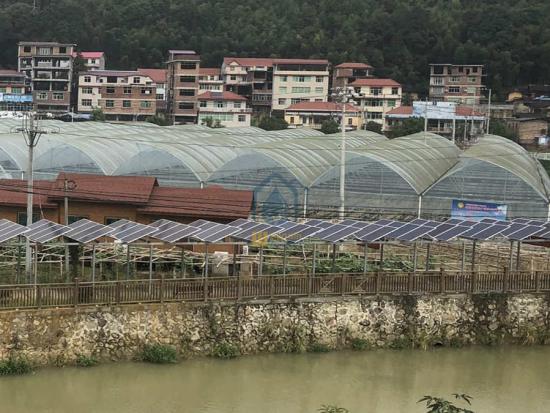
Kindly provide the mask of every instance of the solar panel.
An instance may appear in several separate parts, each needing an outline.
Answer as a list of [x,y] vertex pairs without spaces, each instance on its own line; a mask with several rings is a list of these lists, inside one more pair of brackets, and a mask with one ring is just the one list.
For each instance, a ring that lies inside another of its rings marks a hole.
[[106,236],[116,230],[112,228],[86,219],[82,219],[70,225],[69,226],[70,230],[64,235],[71,239],[80,243],[86,243],[97,240],[99,238]]
[[398,228],[394,228],[394,230],[386,235],[386,238],[392,239],[393,238],[397,238],[407,233],[420,227],[419,225],[411,224],[410,223],[402,226]]
[[44,243],[63,235],[71,229],[67,226],[61,225],[48,220],[40,220],[27,227],[28,231],[22,234],[30,240],[34,242],[40,243]]
[[313,232],[317,232],[321,231],[321,229],[316,227],[314,227],[304,224],[296,224],[291,227],[288,228],[284,228],[283,231],[279,232],[278,235],[280,237],[288,240],[292,238],[302,238],[302,234],[301,236],[302,231],[314,229],[315,231]]
[[445,231],[440,233],[433,236],[436,240],[443,241],[449,241],[455,238],[460,236],[464,233],[470,231],[470,228],[466,226],[456,225],[451,228]]
[[365,228],[372,224],[368,222],[358,221],[352,225],[353,227],[362,228],[360,229]]
[[[225,227],[224,224],[222,224],[216,223],[215,225],[211,226],[204,227],[200,227],[200,231],[192,235],[192,238],[195,238],[202,241],[207,237],[214,234],[219,231],[220,231]],[[237,231],[241,231],[241,229],[237,228]]]
[[196,227],[211,226],[214,224],[215,225],[216,223],[202,219],[201,219],[194,221],[189,224],[191,226]]
[[371,224],[366,227],[361,229],[356,233],[354,235],[355,238],[360,240],[364,237],[371,233],[380,229],[384,227],[383,226],[376,224]]
[[0,243],[5,242],[26,232],[27,228],[24,226],[5,219],[0,219]]
[[245,219],[240,218],[242,219],[238,219],[229,223],[228,225],[233,226],[240,227],[240,226],[252,221]]
[[466,238],[471,238],[476,234],[481,231],[490,227],[491,227],[492,224],[486,223],[477,223],[467,231],[461,234],[461,237]]
[[441,223],[442,222],[432,221],[427,221],[421,226],[424,226],[432,228],[432,229],[438,227]]
[[151,236],[162,241],[172,243],[182,241],[180,240],[188,238],[192,235],[200,231],[200,228],[193,227],[188,225],[169,221],[158,228],[158,231]]
[[250,229],[259,225],[263,225],[262,224],[254,221],[249,221],[243,224],[238,227],[241,230],[245,230]]
[[549,223],[548,222],[539,220],[531,220],[526,224],[530,225],[539,226],[545,226]]
[[472,227],[477,224],[479,223],[475,221],[470,221],[466,220],[453,218],[446,221],[444,222],[446,223],[455,225]]
[[[298,232],[294,232],[294,234],[286,239],[290,242],[296,243],[300,242],[308,238],[314,237],[320,230],[321,232],[321,228],[305,225],[305,228],[302,229]],[[297,228],[292,228],[293,231]],[[282,234],[277,234],[280,235]]]
[[396,221],[384,219],[382,219],[375,222],[375,223],[382,226],[385,226],[390,224],[396,222]]
[[317,233],[315,237],[323,240],[335,233],[349,227],[344,225],[337,224],[333,224],[329,227],[324,228],[319,232]]
[[386,235],[396,230],[395,229],[395,228],[387,226],[384,226],[379,229],[362,236],[359,239],[364,242],[375,242],[381,240],[386,237]]
[[349,219],[345,220],[344,220],[338,224],[346,226],[352,226],[358,222],[358,221],[353,220]]
[[170,220],[164,219],[160,219],[156,221],[147,225],[154,227],[155,227],[160,229],[167,225],[169,225],[175,223],[175,222]]
[[297,222],[287,221],[282,220],[272,224],[275,226],[280,227],[284,229],[289,229],[299,224],[295,223]]
[[411,224],[420,225],[424,225],[430,221],[427,220],[418,218],[411,221],[410,222]]
[[509,226],[505,225],[493,224],[491,226],[476,233],[472,235],[471,234],[471,238],[481,240],[487,240],[492,238],[496,236],[506,229]]
[[124,219],[125,223],[119,224],[122,220],[109,225],[108,227],[115,229],[109,235],[124,243],[129,243],[134,242],[140,239],[153,234],[153,233],[158,232],[158,228],[151,226],[131,221],[125,220]]
[[427,225],[422,225],[400,236],[396,237],[396,239],[407,242],[411,242],[423,237],[424,236],[430,232],[433,228]]
[[436,238],[439,234],[445,233],[444,232],[456,227],[456,225],[449,223],[445,222],[432,229],[427,235],[428,236],[432,238]]
[[345,226],[344,228],[332,233],[332,235],[325,237],[324,240],[330,242],[334,243],[339,242],[347,238],[349,238],[354,234],[360,230],[360,228],[358,228],[350,226]]
[[533,235],[536,236],[538,238],[546,239],[550,239],[550,229],[546,229],[544,230],[539,232]]
[[312,219],[307,221],[306,220],[306,224],[312,226],[316,226],[321,223],[325,222],[325,221],[318,219]]
[[525,218],[517,218],[513,220],[514,223],[523,224],[527,224],[530,220]]
[[211,243],[219,242],[226,238],[226,237],[230,236],[239,231],[239,228],[232,226],[228,225],[224,225],[220,230],[210,235],[204,237],[202,241],[209,242],[213,242]]
[[544,231],[545,229],[544,227],[538,226],[526,225],[528,226],[523,226],[523,228],[515,232],[509,234],[507,237],[512,240],[519,240],[519,241],[527,239]]
[[327,221],[323,221],[314,226],[321,228],[328,228],[336,224],[333,224]]
[[507,237],[511,234],[520,230],[526,227],[526,224],[522,223],[518,223],[514,221],[513,221],[508,227],[501,232],[501,235]]

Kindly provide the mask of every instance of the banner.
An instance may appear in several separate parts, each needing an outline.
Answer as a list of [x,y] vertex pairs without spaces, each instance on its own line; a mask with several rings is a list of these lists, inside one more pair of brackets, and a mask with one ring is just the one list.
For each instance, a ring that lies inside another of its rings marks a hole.
[[5,93],[0,93],[0,102],[13,103],[32,103],[33,101],[33,96],[31,95],[9,94]]
[[507,214],[507,205],[492,203],[471,201],[459,200],[453,200],[451,208],[451,217],[461,219],[469,219],[478,221],[484,218],[492,218],[498,220],[506,220]]

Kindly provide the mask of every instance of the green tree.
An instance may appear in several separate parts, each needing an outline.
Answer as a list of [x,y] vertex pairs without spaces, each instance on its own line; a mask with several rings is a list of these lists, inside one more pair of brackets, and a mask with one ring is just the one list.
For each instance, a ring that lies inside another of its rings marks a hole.
[[269,131],[274,130],[282,130],[288,128],[288,123],[283,119],[278,117],[265,115],[261,115],[254,119],[253,125],[265,130]]
[[148,117],[147,122],[155,124],[161,126],[168,126],[172,124],[172,122],[162,114],[156,114],[156,115]]
[[515,131],[506,125],[502,120],[496,119],[491,119],[490,125],[490,129],[489,133],[495,135],[501,136],[514,141],[517,141],[518,137]]
[[331,134],[339,132],[340,128],[339,124],[332,118],[331,118],[322,122],[321,128],[321,132],[325,134]]
[[378,123],[373,121],[369,121],[365,126],[365,128],[366,130],[378,133],[382,133],[382,126]]
[[387,137],[391,139],[412,134],[415,133],[420,132],[424,130],[424,118],[409,118],[406,119],[398,125],[394,126],[391,130],[386,133]]
[[202,125],[212,128],[222,128],[224,127],[219,119],[213,119],[213,117],[209,116],[202,119]]
[[92,115],[91,113],[92,119],[93,121],[97,121],[104,122],[105,120],[105,115],[102,109],[98,107],[97,107],[92,110]]

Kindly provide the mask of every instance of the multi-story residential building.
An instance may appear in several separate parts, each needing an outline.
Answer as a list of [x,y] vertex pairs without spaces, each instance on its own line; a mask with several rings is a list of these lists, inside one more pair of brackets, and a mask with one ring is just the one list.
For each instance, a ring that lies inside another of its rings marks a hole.
[[0,111],[8,111],[12,112],[27,111],[32,109],[32,103],[33,101],[29,86],[27,84],[25,74],[19,72],[15,70],[0,70]]
[[[296,128],[305,127],[315,129],[321,129],[322,125],[326,120],[333,119],[342,124],[342,104],[331,102],[316,102],[304,101],[289,106],[284,112],[285,121],[289,124],[289,128]],[[360,129],[363,123],[361,109],[352,104],[345,104],[345,124],[346,130],[353,130]]]
[[319,102],[325,102],[328,100],[329,86],[329,64],[328,60],[298,59],[273,59],[273,85],[272,110],[277,111],[281,111],[296,103],[304,101]]
[[364,123],[371,121],[381,124],[384,130],[384,121],[386,113],[395,108],[401,106],[402,98],[402,88],[399,83],[391,79],[386,79],[367,78],[363,79],[357,79],[349,85],[354,88],[355,92],[354,99],[363,113]]
[[137,71],[151,78],[156,86],[156,109],[158,113],[162,113],[166,112],[167,104],[167,69],[147,68],[138,68]]
[[252,110],[247,104],[247,98],[228,91],[219,92],[215,91],[208,91],[198,96],[199,106],[199,115],[198,120],[200,124],[206,124],[210,118],[213,122],[219,121],[221,126],[229,127],[242,126],[250,126]]
[[225,90],[236,93],[247,98],[255,112],[265,112],[271,110],[272,102],[273,70],[273,59],[269,58],[255,58],[225,57],[222,66],[221,73],[223,82],[225,86]]
[[79,76],[78,111],[84,113],[91,113],[94,108],[100,108],[104,113],[107,120],[144,120],[148,117],[156,114],[156,85],[151,77],[137,71],[96,71],[83,72]]
[[205,68],[201,67],[199,70],[199,93],[202,93],[206,91],[223,91],[224,83],[221,74],[221,68]]
[[353,82],[358,79],[364,79],[373,77],[373,67],[368,64],[364,63],[352,62],[346,62],[335,66],[333,71],[332,88],[339,88],[346,87]]
[[170,50],[167,65],[167,83],[168,87],[167,104],[167,112],[174,123],[196,123],[198,114],[197,97],[199,89],[199,83],[200,57],[195,51],[187,50]]
[[51,42],[19,42],[18,47],[18,70],[25,73],[30,80],[35,110],[54,113],[68,112],[70,108],[71,92],[71,85],[73,73],[73,57],[76,45],[72,44]]
[[455,102],[460,104],[473,105],[478,105],[482,97],[482,90],[484,86],[482,83],[484,65],[465,65],[443,64],[430,64],[430,77],[429,94],[430,100],[435,101]]
[[79,52],[73,52],[73,58],[76,58],[78,56],[84,60],[84,63],[88,71],[95,70],[105,70],[106,61],[104,52],[98,51],[100,52],[86,51]]

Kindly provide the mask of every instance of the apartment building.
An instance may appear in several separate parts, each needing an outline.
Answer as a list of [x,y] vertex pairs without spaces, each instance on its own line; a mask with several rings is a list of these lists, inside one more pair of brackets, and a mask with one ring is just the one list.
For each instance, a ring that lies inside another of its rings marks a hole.
[[206,91],[217,91],[221,92],[224,88],[224,84],[220,68],[205,68],[201,67],[199,70],[199,93],[202,93]]
[[250,126],[251,121],[252,109],[248,107],[246,98],[229,91],[208,91],[198,95],[199,109],[199,115],[198,120],[199,124],[207,124],[211,122],[219,121],[220,126],[228,127],[245,126]]
[[361,79],[365,79],[373,77],[373,67],[368,64],[364,63],[356,62],[344,62],[334,67],[332,82],[332,88],[339,88],[346,87],[352,83],[356,80]]
[[50,42],[19,42],[18,47],[18,70],[26,75],[30,81],[34,105],[34,110],[53,113],[61,113],[70,111],[71,91],[71,85],[73,73],[73,57],[76,45],[74,44]]
[[267,112],[271,110],[272,105],[273,71],[273,59],[267,58],[253,58],[225,57],[221,69],[221,74],[224,85],[226,91],[230,91],[247,98],[254,112]]
[[397,82],[391,79],[381,79],[372,78],[368,79],[357,79],[349,85],[355,89],[354,99],[362,111],[365,124],[371,121],[381,124],[384,130],[385,124],[385,114],[397,107],[401,106],[402,98],[402,86]]
[[328,60],[300,59],[273,59],[273,83],[272,110],[277,111],[282,111],[292,105],[303,101],[318,102],[327,102],[329,91],[329,64]]
[[0,111],[5,111],[16,112],[32,110],[32,94],[30,94],[30,88],[27,84],[25,74],[19,72],[15,70],[6,70],[0,69]]
[[78,107],[78,111],[82,113],[91,113],[94,108],[100,108],[104,113],[107,120],[129,121],[146,120],[147,117],[155,115],[156,111],[156,85],[152,78],[138,71],[99,71],[95,70],[79,74]]
[[[342,120],[342,104],[331,102],[316,102],[304,101],[289,106],[284,112],[285,121],[289,124],[289,128],[301,128],[303,127],[315,129],[321,129],[323,122],[332,119],[336,120],[341,126]],[[345,124],[346,130],[353,130],[360,129],[363,123],[361,109],[352,104],[345,104]]]
[[459,104],[472,105],[479,105],[482,97],[484,69],[484,65],[465,65],[443,64],[430,64],[430,75],[429,96],[432,101],[454,102]]
[[156,97],[156,107],[157,113],[165,113],[167,108],[167,69],[147,68],[138,68],[137,71],[151,78],[156,86],[155,99]]
[[168,87],[167,102],[167,112],[174,123],[196,123],[198,114],[197,96],[199,92],[199,81],[200,57],[195,51],[187,50],[170,50],[167,65],[167,83]]
[[89,71],[94,70],[105,70],[106,59],[104,52],[98,51],[99,52],[91,51],[84,51],[78,52],[73,53],[73,58],[76,58],[78,56],[83,59],[87,70]]

